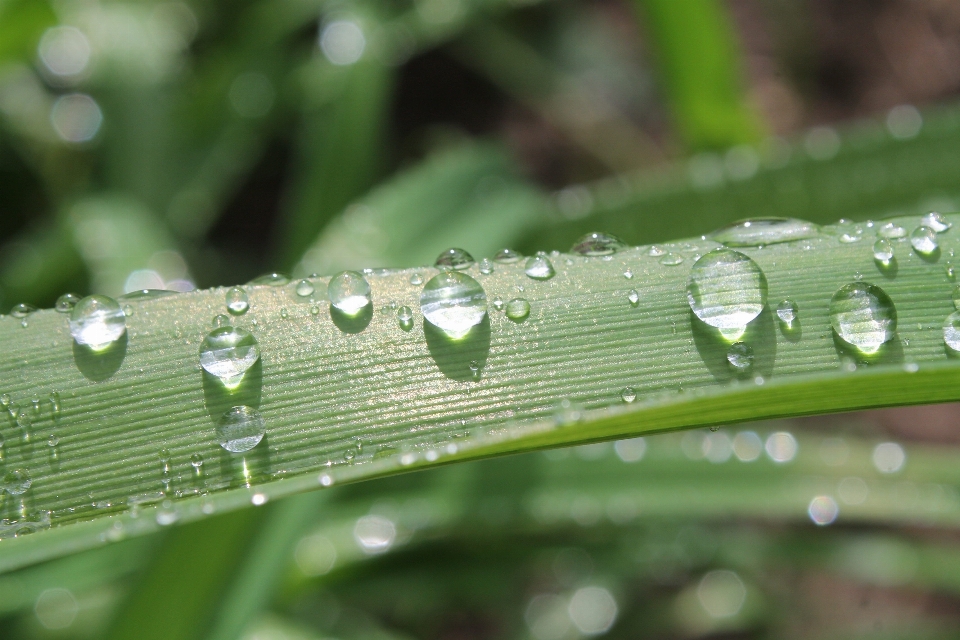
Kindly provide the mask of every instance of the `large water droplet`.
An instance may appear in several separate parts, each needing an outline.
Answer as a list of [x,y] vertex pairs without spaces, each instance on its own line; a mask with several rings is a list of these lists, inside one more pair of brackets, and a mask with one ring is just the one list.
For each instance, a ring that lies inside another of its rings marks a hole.
[[700,258],[692,267],[687,291],[689,304],[695,315],[706,324],[716,328],[728,339],[737,339],[743,334],[747,325],[761,313],[766,304],[767,282],[762,270],[751,258],[739,252],[725,248],[711,251]]
[[314,285],[310,281],[306,279],[301,279],[297,284],[295,288],[295,292],[297,296],[302,297],[307,297],[312,295],[315,290]]
[[450,271],[438,274],[426,283],[420,297],[421,312],[426,320],[452,338],[462,338],[475,326],[482,322],[487,312],[486,295],[481,285],[474,278],[462,273]]
[[879,287],[863,281],[842,286],[831,299],[829,315],[832,327],[840,339],[862,353],[869,354],[877,352],[882,345],[893,338],[897,324],[897,315],[893,300]]
[[545,253],[540,252],[536,255],[528,259],[525,265],[525,272],[527,276],[533,279],[542,281],[551,279],[555,275],[555,271],[553,265],[547,257]]
[[405,331],[410,331],[414,325],[414,318],[412,310],[409,306],[401,306],[397,311],[397,318],[400,328]]
[[471,254],[464,250],[459,248],[450,248],[441,253],[436,260],[435,266],[439,268],[450,268],[459,270],[468,268],[473,265],[475,261]]
[[746,373],[752,366],[754,358],[754,351],[750,346],[742,342],[736,342],[729,347],[726,356],[728,363],[732,369],[739,373]]
[[793,218],[767,217],[739,221],[723,227],[709,235],[712,239],[727,246],[736,247],[753,247],[812,238],[818,236],[820,231],[819,226],[813,223]]
[[900,225],[892,222],[888,222],[880,226],[877,231],[877,235],[883,238],[890,239],[897,239],[906,237],[907,233],[906,229]]
[[249,305],[248,297],[245,291],[239,287],[232,287],[225,293],[225,303],[230,314],[237,315],[241,315],[247,312]]
[[950,314],[945,320],[943,324],[943,338],[946,345],[954,352],[960,354],[960,311]]
[[290,280],[289,276],[281,273],[267,273],[251,280],[249,284],[256,285],[282,286],[288,284]]
[[575,242],[570,251],[572,253],[580,255],[593,257],[611,255],[622,249],[626,246],[624,242],[615,236],[600,232],[593,232],[585,235]]
[[241,453],[253,449],[262,439],[265,433],[265,422],[261,414],[253,408],[246,406],[235,406],[223,414],[216,425],[216,439],[222,448],[233,453]]
[[874,244],[873,249],[873,258],[882,265],[888,265],[894,257],[894,249],[891,242],[885,238],[878,238]]
[[349,316],[356,316],[366,307],[372,303],[370,284],[363,275],[355,271],[346,271],[338,274],[331,279],[328,286],[328,295],[332,306]]
[[505,310],[506,317],[517,323],[523,322],[529,316],[531,308],[529,302],[522,298],[511,299],[506,305]]
[[26,492],[32,484],[29,474],[25,469],[16,469],[4,474],[1,488],[11,495],[20,495]]
[[206,336],[200,347],[200,364],[205,371],[218,378],[228,387],[234,387],[239,384],[247,370],[255,364],[260,355],[257,341],[248,330],[227,326],[216,329]]
[[504,248],[497,253],[494,257],[494,261],[505,264],[515,263],[522,259],[522,255],[514,250],[509,248]]
[[910,240],[911,244],[916,252],[923,256],[928,256],[934,254],[939,248],[936,232],[932,228],[925,226],[919,226],[911,233]]
[[70,313],[76,305],[80,302],[81,297],[73,293],[66,293],[57,298],[55,305],[55,310],[60,313]]
[[921,224],[932,229],[937,233],[943,233],[952,227],[952,225],[945,216],[935,211],[931,211],[923,216],[921,219]]
[[99,295],[92,295],[83,299],[76,305],[71,313],[69,323],[71,334],[76,342],[95,351],[102,351],[120,339],[126,330],[125,321],[125,316],[118,302],[110,297]]

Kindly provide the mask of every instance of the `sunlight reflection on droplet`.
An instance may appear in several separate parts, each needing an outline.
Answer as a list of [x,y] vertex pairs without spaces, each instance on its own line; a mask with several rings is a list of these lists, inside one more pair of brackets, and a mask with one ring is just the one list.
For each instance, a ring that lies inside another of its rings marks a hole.
[[332,64],[340,66],[355,64],[362,56],[366,45],[366,40],[363,32],[356,22],[349,20],[337,20],[326,25],[321,32],[319,41],[321,49],[326,57]]
[[79,143],[91,140],[97,133],[103,120],[103,116],[99,106],[91,97],[85,94],[74,93],[62,96],[54,103],[51,112],[51,122],[58,136],[66,142]]
[[387,552],[392,546],[396,537],[396,527],[391,520],[375,515],[367,515],[358,519],[354,528],[354,538],[363,551],[369,554],[377,554]]

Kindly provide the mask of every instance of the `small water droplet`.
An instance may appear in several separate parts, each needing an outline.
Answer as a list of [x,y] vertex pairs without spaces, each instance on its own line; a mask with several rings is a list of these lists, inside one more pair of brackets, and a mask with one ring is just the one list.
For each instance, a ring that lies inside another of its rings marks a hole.
[[470,361],[468,366],[474,379],[477,380],[480,378],[480,364],[476,361]]
[[369,283],[363,275],[355,271],[345,271],[338,274],[331,279],[328,286],[328,294],[331,304],[340,311],[349,316],[356,316],[372,303],[371,289]]
[[919,226],[911,233],[910,240],[911,244],[916,252],[923,256],[928,256],[933,254],[938,251],[939,246],[935,231],[931,228],[926,226]]
[[213,328],[219,328],[231,325],[231,320],[229,316],[222,314],[218,314],[213,318],[212,323]]
[[203,468],[204,460],[201,454],[192,454],[191,459],[191,465],[194,469],[195,476],[201,476],[203,472]]
[[504,248],[497,253],[494,257],[494,261],[503,264],[508,264],[515,263],[522,259],[522,255],[510,248]]
[[489,275],[493,273],[494,269],[493,263],[487,258],[483,258],[480,262],[478,268],[480,273],[484,275]]
[[612,235],[600,232],[593,232],[585,235],[575,242],[570,251],[572,253],[584,256],[593,257],[612,255],[626,246],[624,242],[618,238]]
[[320,307],[317,305],[313,305],[310,310],[311,314],[315,316],[319,314],[320,312]]
[[664,254],[660,257],[658,262],[662,265],[667,266],[675,266],[681,264],[684,260],[683,256],[679,254],[669,252]]
[[239,384],[247,370],[254,365],[260,356],[259,346],[254,336],[245,329],[227,326],[215,329],[205,337],[200,346],[200,364],[203,369],[223,382],[229,389]]
[[280,315],[282,319],[286,319],[289,317],[289,313],[287,309],[285,308],[281,308],[280,313]]
[[405,331],[410,331],[414,325],[414,318],[412,310],[409,306],[401,306],[397,311],[396,315],[400,328]]
[[59,421],[62,412],[61,399],[60,394],[55,391],[50,393],[49,398],[53,418],[55,421]]
[[81,297],[73,293],[65,293],[58,298],[55,304],[55,310],[60,313],[70,313],[73,309],[80,301]]
[[423,277],[418,273],[413,273],[410,278],[410,285],[418,286],[423,284]]
[[906,237],[907,233],[906,229],[900,225],[892,222],[888,222],[880,226],[876,232],[879,237],[889,239],[898,239]]
[[3,482],[1,488],[11,495],[21,495],[27,491],[32,485],[32,481],[28,472],[24,469],[16,469],[6,473],[3,477]]
[[689,283],[687,288],[688,302],[695,315],[706,324],[718,329],[727,340],[736,340],[741,336],[749,323],[761,313],[766,304],[767,282],[762,270],[751,258],[735,250],[723,248],[714,250],[699,258],[691,269]]
[[621,392],[621,399],[626,403],[631,403],[635,401],[637,397],[636,391],[631,387],[625,387]]
[[887,238],[878,238],[874,244],[873,249],[873,256],[875,260],[882,265],[889,265],[894,256],[894,249],[892,244]]
[[315,289],[314,285],[310,281],[306,279],[301,279],[297,284],[295,288],[295,292],[297,296],[302,297],[306,297],[310,296],[314,293]]
[[529,302],[522,298],[516,298],[509,301],[505,306],[507,318],[517,323],[521,323],[527,319],[530,313],[531,308]]
[[856,282],[841,287],[831,299],[829,315],[832,327],[840,339],[860,352],[867,354],[876,353],[884,343],[893,338],[897,324],[897,316],[894,304],[887,294],[879,287],[866,282]]
[[632,279],[634,274],[633,273],[630,269],[628,269],[623,272],[623,276],[627,279]]
[[798,306],[793,300],[785,299],[779,303],[776,312],[781,323],[787,328],[791,328],[793,324],[798,318]]
[[281,273],[268,273],[255,278],[248,283],[254,285],[284,286],[290,282],[290,278],[286,275]]
[[640,297],[638,292],[636,289],[632,289],[627,293],[627,298],[629,303],[632,307],[636,307],[639,305]]
[[439,268],[448,268],[460,270],[465,269],[473,265],[475,261],[471,254],[464,250],[459,248],[450,248],[441,253],[435,261],[435,266]]
[[127,304],[123,306],[123,312],[126,317],[130,317],[134,315],[134,311],[133,307],[129,304]]
[[665,250],[657,245],[653,245],[649,247],[647,254],[652,257],[658,257],[663,255],[667,252]]
[[956,270],[953,264],[948,261],[944,266],[944,270],[947,277],[951,281],[956,281]]
[[53,433],[48,436],[47,443],[49,447],[55,447],[59,444],[60,440],[59,435]]
[[754,358],[754,353],[752,347],[745,343],[741,342],[736,342],[729,346],[726,356],[728,363],[732,369],[739,373],[743,373],[749,370],[752,366]]
[[818,225],[800,219],[773,217],[747,219],[733,223],[714,232],[709,236],[715,241],[731,247],[756,247],[773,244],[813,238],[819,235],[820,229]]
[[17,424],[21,429],[28,430],[32,425],[32,419],[27,411],[20,411],[17,413],[16,420]]
[[249,305],[248,297],[245,291],[239,287],[232,287],[225,293],[225,303],[230,314],[235,315],[241,315],[247,312]]
[[960,354],[960,311],[949,314],[943,324],[943,339],[946,345],[955,353]]
[[498,311],[502,311],[504,307],[504,303],[503,299],[499,297],[495,297],[492,301],[493,307]]
[[34,306],[26,303],[15,304],[10,313],[14,317],[20,319],[26,318],[26,317],[38,310]]
[[943,233],[952,227],[952,225],[941,213],[932,210],[921,218],[921,224],[932,229],[937,233]]
[[539,252],[536,256],[530,257],[525,264],[525,272],[527,276],[533,279],[543,281],[548,280],[554,277],[555,273],[554,267],[545,253]]
[[840,243],[847,244],[855,243],[861,240],[862,236],[854,231],[844,231],[837,236]]
[[114,299],[101,295],[92,295],[82,299],[71,312],[69,323],[71,334],[76,342],[95,351],[100,351],[105,349],[122,337],[126,330],[125,317],[119,305]]
[[420,297],[421,312],[426,320],[452,338],[457,339],[463,337],[475,326],[482,322],[487,313],[486,294],[479,282],[467,275],[459,272],[446,271],[437,275],[426,283]]
[[216,427],[216,439],[222,448],[233,453],[241,453],[253,449],[262,439],[265,433],[265,422],[261,414],[253,408],[246,406],[234,406],[221,416]]

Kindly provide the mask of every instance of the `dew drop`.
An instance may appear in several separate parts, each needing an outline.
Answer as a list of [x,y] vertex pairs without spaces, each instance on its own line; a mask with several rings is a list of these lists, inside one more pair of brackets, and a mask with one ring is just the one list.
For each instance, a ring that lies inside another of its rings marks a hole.
[[247,294],[241,287],[232,287],[225,293],[225,303],[230,314],[235,315],[241,315],[247,312],[249,308],[249,303]]
[[681,264],[684,260],[683,256],[679,254],[669,252],[664,254],[660,257],[658,262],[662,265],[667,266],[675,266]]
[[628,269],[623,272],[623,276],[628,280],[632,279],[634,274],[633,274],[632,270]]
[[439,268],[448,268],[460,270],[465,269],[473,265],[475,261],[471,254],[464,250],[459,248],[450,248],[441,253],[435,261],[435,266]]
[[943,233],[952,227],[952,225],[941,213],[932,210],[921,218],[921,224],[932,229],[937,233]]
[[480,375],[480,366],[478,362],[474,360],[469,362],[468,366],[474,379],[479,379]]
[[233,453],[241,453],[253,449],[262,439],[265,433],[265,423],[261,414],[253,408],[246,406],[235,406],[223,414],[216,425],[216,439],[222,448]]
[[792,218],[771,217],[744,220],[730,224],[710,234],[711,239],[730,247],[756,247],[817,237],[820,232],[819,226],[810,222]]
[[869,354],[876,353],[884,343],[893,338],[897,323],[897,316],[894,304],[888,295],[878,286],[862,281],[843,286],[832,296],[829,313],[831,324],[838,337],[861,353]]
[[61,399],[60,394],[55,391],[50,393],[49,400],[51,407],[52,416],[55,421],[59,421],[62,412]]
[[637,397],[636,391],[631,387],[625,387],[621,392],[621,399],[626,403],[631,403],[635,401]]
[[301,279],[297,284],[295,288],[295,292],[297,296],[302,297],[306,297],[310,296],[314,293],[315,289],[314,285],[310,281],[306,279]]
[[201,454],[193,454],[191,457],[191,466],[193,467],[195,476],[199,477],[203,475],[203,466],[204,462],[203,458]]
[[72,310],[69,322],[71,334],[76,342],[95,351],[102,351],[120,339],[126,331],[125,316],[117,301],[109,297],[101,295],[91,295],[81,300]]
[[527,276],[533,279],[543,281],[548,280],[554,277],[555,273],[554,267],[545,253],[540,252],[536,255],[528,259],[525,265],[525,272]]
[[955,353],[960,354],[960,311],[949,314],[943,324],[943,339],[947,347]]
[[514,250],[509,248],[504,248],[497,253],[494,257],[494,261],[503,264],[508,264],[515,263],[522,259],[522,255]]
[[287,284],[290,282],[290,278],[286,275],[281,273],[268,273],[255,278],[249,282],[249,284],[256,285],[282,286]]
[[615,236],[600,232],[593,232],[585,235],[575,242],[570,251],[572,253],[584,256],[595,257],[612,255],[626,246],[624,242]]
[[747,325],[761,313],[766,304],[767,286],[766,278],[758,265],[746,255],[731,249],[714,249],[700,258],[691,268],[689,284],[687,288],[688,302],[695,315],[706,324],[716,328],[728,339],[737,339],[745,330]]
[[640,297],[638,292],[636,289],[632,289],[627,293],[627,298],[629,303],[632,307],[636,307],[639,305]]
[[234,387],[239,384],[247,370],[254,365],[260,356],[259,346],[254,336],[245,329],[227,326],[214,330],[205,337],[200,346],[200,364],[203,369],[220,380],[228,387]]
[[483,258],[480,262],[478,268],[480,273],[484,275],[489,275],[493,273],[494,269],[493,263],[487,258]]
[[731,368],[739,373],[747,372],[752,366],[754,358],[754,353],[752,347],[745,343],[741,342],[734,342],[728,349],[726,356],[727,361]]
[[285,307],[280,309],[280,315],[282,319],[286,319],[289,317],[289,313],[287,309]]
[[414,325],[414,318],[412,310],[409,306],[401,306],[396,313],[398,323],[401,329],[405,331],[410,331]]
[[338,274],[331,279],[328,286],[328,295],[332,306],[349,316],[356,316],[366,307],[372,303],[371,290],[369,283],[363,275],[355,271],[345,271]]
[[486,294],[480,283],[466,274],[450,271],[445,271],[435,276],[426,283],[420,297],[421,312],[426,320],[452,338],[458,339],[464,336],[475,326],[482,322],[487,313]]
[[880,226],[877,230],[877,235],[882,238],[891,239],[899,239],[907,236],[907,230],[900,225],[892,222],[888,222]]
[[495,297],[492,301],[493,307],[498,311],[502,311],[504,307],[504,303],[503,299],[499,297]]
[[652,257],[658,257],[663,255],[667,252],[664,249],[656,245],[653,245],[649,247],[647,254]]
[[793,324],[798,318],[798,306],[793,300],[785,299],[779,303],[776,312],[780,322],[787,328],[791,328]]
[[410,278],[410,285],[418,286],[423,284],[423,277],[418,273],[413,273]]
[[310,311],[313,316],[319,315],[320,311],[320,307],[317,305],[312,305]]
[[953,264],[948,261],[944,266],[945,274],[950,281],[956,281],[956,270]]
[[73,309],[80,301],[81,297],[73,293],[66,293],[57,298],[55,305],[55,310],[60,313],[70,313]]
[[6,473],[3,477],[3,483],[1,488],[11,495],[21,495],[29,489],[32,483],[29,473],[24,469],[16,469]]
[[876,261],[882,265],[889,265],[894,256],[894,250],[890,241],[885,238],[878,238],[874,244],[873,249],[873,256]]
[[932,228],[925,226],[919,226],[911,233],[910,240],[911,244],[916,252],[923,256],[929,256],[935,253],[939,248],[936,232]]
[[20,319],[26,318],[26,317],[38,310],[34,306],[26,303],[15,304],[10,313],[14,317]]
[[520,323],[526,320],[529,316],[531,308],[529,302],[522,298],[516,298],[509,301],[506,305],[506,317],[517,323]]

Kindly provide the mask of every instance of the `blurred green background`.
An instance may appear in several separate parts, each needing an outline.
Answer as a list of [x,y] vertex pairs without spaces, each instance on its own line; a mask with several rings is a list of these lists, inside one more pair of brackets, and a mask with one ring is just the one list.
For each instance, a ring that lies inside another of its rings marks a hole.
[[[783,214],[823,222],[958,208],[960,190],[960,4],[947,0],[488,0],[192,2],[0,0],[0,312],[22,303],[48,307],[63,292],[118,294],[145,288],[181,290],[242,283],[265,272],[330,273],[347,268],[428,264],[446,247],[461,246],[479,258],[501,248],[563,250],[585,231],[605,230],[636,244],[701,234],[735,219]],[[7,638],[502,638],[573,640],[580,637],[955,637],[960,629],[960,549],[956,537],[959,455],[954,406],[760,425],[524,456],[370,483],[219,518],[0,576],[0,637]],[[826,527],[847,506],[860,515]],[[874,508],[857,512],[867,495],[880,496]]]

